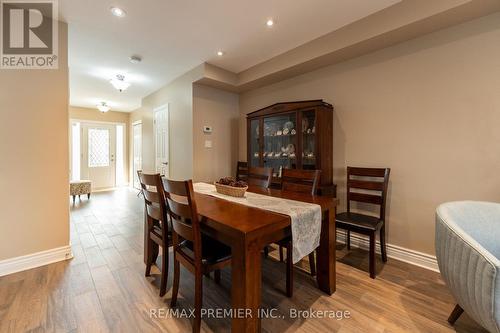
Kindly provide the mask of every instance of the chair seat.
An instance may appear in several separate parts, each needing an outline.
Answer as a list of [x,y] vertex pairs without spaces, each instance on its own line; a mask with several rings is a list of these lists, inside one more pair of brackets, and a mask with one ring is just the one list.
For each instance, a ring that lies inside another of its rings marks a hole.
[[360,229],[364,229],[370,231],[375,231],[379,229],[382,225],[383,221],[376,217],[371,216],[362,214],[343,212],[345,213],[340,213],[336,215],[336,222],[338,227],[342,228],[347,229],[351,226]]
[[[213,265],[227,260],[231,258],[231,248],[209,237],[202,236],[202,265]],[[177,249],[185,258],[193,262],[194,262],[194,256],[193,243],[187,240],[183,240],[179,245]]]
[[287,244],[292,241],[292,237],[290,236],[288,237],[287,237],[277,242],[278,245],[286,247]]

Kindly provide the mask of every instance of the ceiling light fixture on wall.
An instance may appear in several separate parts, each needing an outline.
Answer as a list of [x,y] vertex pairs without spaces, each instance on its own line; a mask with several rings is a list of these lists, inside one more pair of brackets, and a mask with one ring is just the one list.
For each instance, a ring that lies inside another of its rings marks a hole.
[[224,54],[224,52],[220,50],[218,51],[217,52],[218,57],[219,56],[223,56]]
[[274,20],[272,19],[268,19],[266,23],[266,24],[268,27],[272,27],[274,24]]
[[110,82],[114,87],[115,88],[121,92],[125,91],[130,85],[130,83],[125,81],[125,76],[121,74],[117,74],[115,78],[111,79]]
[[110,10],[112,14],[113,15],[117,17],[123,17],[127,14],[126,13],[123,9],[116,7],[111,7]]
[[101,102],[101,104],[99,104],[96,106],[97,108],[100,112],[105,113],[109,111],[110,109],[110,107],[105,103],[107,102]]

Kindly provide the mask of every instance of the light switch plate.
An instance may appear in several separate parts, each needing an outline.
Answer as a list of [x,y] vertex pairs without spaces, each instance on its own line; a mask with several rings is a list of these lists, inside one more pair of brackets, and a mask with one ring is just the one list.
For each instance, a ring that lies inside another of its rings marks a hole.
[[205,140],[205,148],[212,148],[212,141],[210,140]]

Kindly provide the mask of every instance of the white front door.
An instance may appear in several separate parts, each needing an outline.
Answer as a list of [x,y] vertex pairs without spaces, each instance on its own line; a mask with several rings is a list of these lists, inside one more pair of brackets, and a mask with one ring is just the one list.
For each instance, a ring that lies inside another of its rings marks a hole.
[[142,170],[142,123],[134,123],[133,126],[133,186],[138,189],[140,189],[140,185],[137,172],[138,170]]
[[81,142],[82,146],[81,153],[81,178],[91,180],[92,182],[92,187],[97,189],[102,188],[110,188],[115,187],[115,168],[116,134],[115,132],[116,128],[114,125],[98,124],[92,124],[82,123],[81,127],[82,129]]
[[156,172],[169,178],[169,118],[168,105],[164,105],[154,110],[155,145],[155,162]]

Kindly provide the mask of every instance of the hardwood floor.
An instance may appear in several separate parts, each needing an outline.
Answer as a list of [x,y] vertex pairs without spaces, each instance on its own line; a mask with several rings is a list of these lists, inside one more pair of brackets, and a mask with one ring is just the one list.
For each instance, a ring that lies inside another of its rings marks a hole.
[[[172,271],[170,267],[167,293],[164,298],[159,298],[159,270],[154,266],[151,277],[144,277],[145,266],[142,258],[143,226],[143,203],[133,190],[123,189],[112,192],[95,193],[89,201],[83,199],[71,208],[71,237],[74,259],[6,276],[0,278],[0,332],[177,332],[191,332],[191,323],[189,318],[167,318],[165,310],[169,308],[172,283]],[[375,280],[370,279],[368,273],[368,255],[364,252],[356,249],[348,253],[339,246],[337,268],[337,292],[329,298],[315,287],[315,280],[308,273],[296,271],[294,295],[292,299],[285,298],[285,265],[271,259],[263,261],[263,307],[267,309],[276,308],[274,312],[285,319],[262,319],[263,332],[419,332],[486,332],[464,314],[452,328],[446,321],[455,304],[438,274],[391,259],[384,266],[377,257],[379,272]],[[229,308],[231,275],[230,267],[222,272],[221,285],[214,284],[213,278],[204,278],[204,308]],[[182,269],[177,310],[191,310],[194,295],[192,275]],[[318,310],[350,311],[350,318],[339,319],[323,318],[289,318],[290,309],[305,310],[311,309]],[[204,317],[201,330],[209,332],[230,332],[230,319],[219,319]],[[156,311],[156,316],[151,316],[152,311]],[[303,267],[309,267],[304,260]]]

